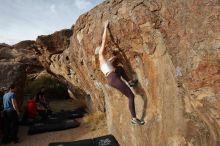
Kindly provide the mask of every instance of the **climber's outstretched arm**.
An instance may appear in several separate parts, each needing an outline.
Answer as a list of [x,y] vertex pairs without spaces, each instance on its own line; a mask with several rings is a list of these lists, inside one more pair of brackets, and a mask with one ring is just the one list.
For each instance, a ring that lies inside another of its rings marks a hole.
[[106,21],[104,25],[104,30],[102,38],[102,42],[99,52],[99,58],[103,58],[104,57],[105,45],[106,37],[106,33],[108,25],[108,21]]

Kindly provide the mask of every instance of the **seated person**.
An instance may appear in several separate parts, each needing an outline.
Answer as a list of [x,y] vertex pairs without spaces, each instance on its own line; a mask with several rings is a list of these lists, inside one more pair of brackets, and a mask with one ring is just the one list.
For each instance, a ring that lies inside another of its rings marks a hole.
[[38,106],[38,110],[42,110],[51,111],[51,109],[48,102],[46,101],[45,94],[45,89],[43,86],[40,91],[36,94],[35,99],[36,102]]
[[37,106],[36,102],[33,97],[29,99],[26,104],[27,116],[28,119],[35,119],[36,118],[38,114],[37,110]]

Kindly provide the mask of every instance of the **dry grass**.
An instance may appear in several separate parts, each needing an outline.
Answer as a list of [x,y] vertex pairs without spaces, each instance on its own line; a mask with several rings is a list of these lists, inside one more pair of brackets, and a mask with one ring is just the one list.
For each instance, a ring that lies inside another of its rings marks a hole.
[[97,111],[97,112],[90,114],[87,115],[82,118],[82,123],[86,124],[92,131],[95,130],[99,129],[103,127],[106,127],[107,123],[106,125],[106,121],[105,114],[103,112]]

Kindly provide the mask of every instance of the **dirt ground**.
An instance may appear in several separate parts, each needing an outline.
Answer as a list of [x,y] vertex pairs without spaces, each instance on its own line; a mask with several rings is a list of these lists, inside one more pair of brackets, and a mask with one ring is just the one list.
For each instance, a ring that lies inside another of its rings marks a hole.
[[[65,142],[79,140],[85,139],[92,138],[105,135],[108,134],[106,126],[103,126],[96,129],[91,130],[91,129],[88,123],[84,123],[83,124],[82,119],[77,119],[81,124],[79,127],[71,129],[60,131],[43,133],[41,134],[31,135],[27,135],[28,130],[28,126],[20,126],[19,132],[18,137],[19,135],[20,142],[16,144],[7,144],[7,146],[48,146],[49,143],[56,142]],[[82,103],[76,101],[66,100],[61,100],[59,101],[52,101],[50,104],[53,111],[58,111],[62,109],[64,110],[73,109],[74,109],[83,105]]]

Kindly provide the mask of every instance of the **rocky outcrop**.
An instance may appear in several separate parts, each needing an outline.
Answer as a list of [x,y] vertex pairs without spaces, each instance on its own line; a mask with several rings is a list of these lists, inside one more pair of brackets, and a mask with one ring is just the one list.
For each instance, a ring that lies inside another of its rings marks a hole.
[[41,63],[47,71],[48,72],[54,76],[60,81],[66,85],[68,86],[68,87],[74,95],[72,95],[83,101],[88,104],[87,105],[88,109],[91,109],[92,104],[90,100],[88,100],[89,95],[80,87],[76,85],[68,79],[73,73],[73,69],[72,71],[71,66],[70,58],[69,57],[70,53],[68,50],[70,42],[70,38],[72,35],[74,26],[70,29],[66,29],[59,31],[56,32],[50,35],[39,36],[36,41],[36,47],[35,51],[36,51],[38,56]]
[[11,47],[9,45],[4,43],[0,43],[0,49],[4,47]]
[[38,72],[38,71],[43,69],[42,66],[38,60],[37,55],[36,57],[34,49],[35,47],[35,41],[22,41],[12,46],[6,45],[0,45],[0,61],[3,62],[18,62],[23,64],[26,65],[28,73],[33,73]]
[[35,42],[33,41],[23,41],[19,43],[12,46],[10,46],[6,44],[1,44],[0,47],[0,89],[5,90],[9,87],[12,83],[16,85],[17,89],[17,97],[19,105],[21,106],[23,100],[24,88],[26,77],[29,74],[38,72],[42,70],[43,69],[35,54],[34,50],[34,46]]
[[37,38],[36,43],[37,48],[35,50],[37,53],[42,64],[45,68],[49,69],[50,67],[51,62],[53,62],[52,56],[55,55],[55,56],[63,53],[63,51],[69,47],[69,40],[72,34],[72,30],[68,29],[66,29],[54,33],[54,34],[46,36],[47,35],[41,36],[40,36]]
[[92,110],[92,103],[90,99],[90,97],[84,90],[84,89],[79,86],[76,85],[68,78],[74,74],[72,69],[71,68],[71,64],[70,59],[69,57],[70,53],[68,50],[70,43],[70,37],[72,36],[74,27],[73,25],[71,29],[66,29],[59,31],[56,32],[50,35],[39,36],[37,39],[35,44],[36,46],[35,52],[37,53],[39,60],[46,70],[55,77],[62,83],[66,85],[67,85],[68,88],[70,93],[73,94],[72,96],[76,97],[81,100],[85,102],[87,105],[88,110]]
[[16,96],[18,100],[18,105],[21,106],[23,98],[23,91],[25,82],[26,74],[25,67],[22,63],[14,62],[0,62],[0,87],[3,91],[8,89],[8,88],[11,84],[15,84],[16,86]]
[[[89,103],[93,103],[91,109],[106,112],[108,126],[110,132],[116,136],[122,146],[181,146],[185,145],[192,146],[215,146],[219,145],[220,133],[220,125],[219,120],[220,108],[220,54],[219,29],[220,24],[218,11],[219,7],[219,2],[210,0],[204,1],[195,0],[191,1],[179,0],[163,0],[150,1],[142,0],[109,0],[104,2],[87,13],[79,17],[71,33],[66,33],[58,32],[49,36],[41,37],[37,39],[38,50],[42,62],[48,70],[71,86],[75,93],[81,93]],[[106,46],[109,51],[106,56],[109,57],[112,50],[118,53],[121,61],[131,78],[138,78],[139,82],[138,87],[132,89],[136,96],[135,100],[138,116],[144,119],[147,123],[143,126],[134,126],[129,123],[130,117],[127,106],[127,98],[114,89],[108,86],[103,75],[100,71],[97,53],[100,45],[103,29],[103,21],[110,20],[107,42]],[[71,34],[70,46],[68,42]]]

